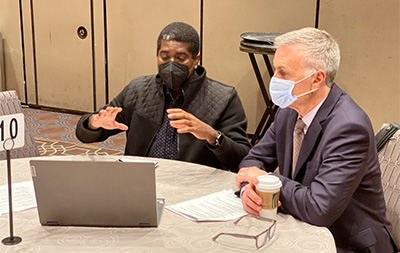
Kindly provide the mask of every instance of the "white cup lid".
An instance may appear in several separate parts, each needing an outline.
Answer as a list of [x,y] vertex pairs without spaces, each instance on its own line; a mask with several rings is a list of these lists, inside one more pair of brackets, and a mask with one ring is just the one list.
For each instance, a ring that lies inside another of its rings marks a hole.
[[257,178],[259,182],[257,185],[257,187],[264,189],[270,189],[270,190],[274,189],[279,190],[282,185],[282,183],[279,178],[273,175],[261,175],[263,176],[258,176]]

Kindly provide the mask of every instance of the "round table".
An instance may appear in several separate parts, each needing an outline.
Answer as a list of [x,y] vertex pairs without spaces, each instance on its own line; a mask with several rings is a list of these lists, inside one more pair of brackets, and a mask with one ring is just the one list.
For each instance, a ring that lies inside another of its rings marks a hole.
[[[87,227],[58,227],[42,226],[39,222],[37,208],[14,213],[14,235],[22,237],[22,243],[10,247],[0,244],[0,252],[114,252],[118,253],[131,252],[225,252],[252,251],[256,249],[253,241],[249,240],[239,244],[226,244],[212,241],[212,237],[219,233],[232,228],[234,221],[220,222],[193,222],[165,208],[162,214],[160,225],[156,228],[109,228]],[[152,158],[134,157],[135,159],[154,160],[158,161],[159,165],[156,169],[156,179],[157,197],[165,198],[166,206],[189,200],[227,189],[236,190],[234,173],[196,164],[185,162]],[[289,215],[278,213],[275,236],[265,246],[257,251],[261,252],[336,252],[333,236],[327,228],[314,226],[298,220]],[[13,183],[23,182],[31,180],[29,165],[29,159],[85,160],[101,160],[114,161],[121,157],[113,156],[51,156],[45,157],[16,159],[12,160],[12,171]],[[9,236],[9,230],[8,213],[1,216],[0,231],[3,238]],[[0,164],[0,185],[5,185],[7,180],[6,161],[2,160]]]

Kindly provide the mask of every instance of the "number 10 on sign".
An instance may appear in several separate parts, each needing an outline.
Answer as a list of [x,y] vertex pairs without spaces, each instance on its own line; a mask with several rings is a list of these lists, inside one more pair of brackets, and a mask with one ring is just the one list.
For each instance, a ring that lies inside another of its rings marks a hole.
[[[11,149],[19,148],[24,146],[24,116],[21,112],[17,114],[15,114],[0,116],[0,151],[7,149]],[[11,138],[14,142],[10,141]]]

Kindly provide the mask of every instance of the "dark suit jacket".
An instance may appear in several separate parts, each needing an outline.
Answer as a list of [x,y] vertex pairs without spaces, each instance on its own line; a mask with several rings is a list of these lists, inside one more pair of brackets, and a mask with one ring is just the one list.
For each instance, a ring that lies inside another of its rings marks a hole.
[[386,210],[381,182],[381,174],[376,149],[373,129],[367,115],[347,94],[334,83],[328,96],[318,111],[305,136],[299,155],[297,166],[295,171],[294,180],[291,180],[293,133],[295,122],[298,116],[297,112],[289,108],[278,110],[274,122],[257,145],[253,147],[241,163],[240,167],[256,166],[272,173],[278,166],[280,174],[274,173],[282,182],[280,200],[282,204],[280,211],[288,213],[301,220],[315,225],[328,227],[334,236],[338,251],[346,250],[361,251],[366,248],[372,252],[393,252],[394,243],[391,236],[391,225],[385,215]]

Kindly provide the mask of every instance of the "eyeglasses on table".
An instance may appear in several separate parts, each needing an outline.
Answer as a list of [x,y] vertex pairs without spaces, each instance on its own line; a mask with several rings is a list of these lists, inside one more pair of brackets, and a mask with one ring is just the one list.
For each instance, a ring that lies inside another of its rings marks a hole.
[[212,238],[213,241],[217,241],[217,239],[221,236],[232,236],[237,238],[254,239],[255,239],[256,248],[258,249],[264,246],[265,246],[266,242],[272,239],[275,233],[276,227],[276,220],[274,220],[258,216],[256,216],[248,214],[241,217],[234,222],[234,225],[238,225],[244,218],[250,218],[259,220],[264,221],[272,222],[272,223],[267,229],[256,235],[252,235],[236,233],[227,233],[223,232],[218,234]]

